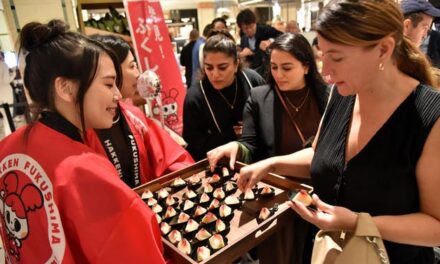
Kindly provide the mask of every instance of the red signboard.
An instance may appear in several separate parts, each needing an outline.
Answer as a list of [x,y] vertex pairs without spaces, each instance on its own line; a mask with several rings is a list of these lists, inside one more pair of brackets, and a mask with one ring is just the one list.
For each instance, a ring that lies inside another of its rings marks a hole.
[[162,85],[162,110],[165,124],[176,132],[181,134],[182,130],[182,121],[183,103],[186,91],[172,46],[160,3],[158,0],[124,0],[124,4],[127,14],[136,54],[141,71],[150,70],[154,71],[160,78]]

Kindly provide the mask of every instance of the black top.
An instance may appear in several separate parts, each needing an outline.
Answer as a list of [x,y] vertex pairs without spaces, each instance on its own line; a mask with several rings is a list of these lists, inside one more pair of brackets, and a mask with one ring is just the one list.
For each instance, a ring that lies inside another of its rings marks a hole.
[[[229,87],[224,88],[220,91],[215,89],[206,77],[202,82],[205,93],[212,110],[212,115],[201,89],[200,82],[193,84],[192,88],[188,90],[184,103],[183,118],[183,137],[188,144],[187,149],[195,160],[200,160],[206,157],[206,152],[216,147],[238,139],[232,127],[238,124],[238,121],[242,121],[242,117],[243,107],[248,96],[251,88],[257,86],[264,84],[263,78],[254,71],[247,69],[237,74],[237,97],[233,109],[230,108],[235,96],[235,82]],[[219,127],[215,124],[213,114]],[[245,76],[249,79],[251,86],[249,84]]]
[[[415,169],[430,130],[440,115],[440,94],[427,86],[419,85],[401,104],[361,151],[345,165],[345,153],[347,137],[355,100],[355,96],[349,96],[343,97],[334,91],[321,127],[320,134],[311,168],[312,181],[316,193],[327,203],[343,206],[357,212],[367,212],[374,216],[379,215],[398,215],[419,212],[419,197]],[[433,252],[431,248],[399,244],[385,241],[385,245],[389,255],[391,263],[433,263]]]
[[140,183],[139,153],[138,147],[133,134],[123,114],[119,108],[118,113],[117,121],[114,121],[112,127],[108,129],[97,129],[95,130],[109,160],[111,161],[118,173],[120,178],[131,188],[137,187]]
[[[263,76],[266,74],[265,70],[267,63],[269,60],[267,54],[259,48],[260,42],[267,40],[271,38],[276,38],[283,33],[270,26],[257,24],[256,26],[255,41],[255,49],[252,50],[254,54],[245,58],[245,62],[249,63],[249,67],[255,70]],[[249,38],[244,34],[241,38],[240,46],[242,49],[246,48],[250,48],[249,42]]]
[[[273,156],[287,154],[282,152],[281,148],[282,140],[282,121],[285,111],[277,94],[272,87],[268,85],[253,88],[246,103],[243,114],[243,134],[239,141],[243,144],[250,150],[251,156],[253,162]],[[308,101],[306,105],[298,112],[301,116],[300,124],[308,118],[306,114],[317,104],[319,115],[322,115],[326,106],[328,97],[328,90],[327,86],[315,87],[310,86],[311,91],[309,96],[315,103]],[[289,122],[288,128],[297,136],[296,131]],[[295,101],[296,105],[301,104]],[[319,122],[319,117],[316,121]]]
[[75,141],[82,143],[84,143],[84,142],[79,131],[77,127],[71,123],[61,115],[55,112],[45,111],[44,110],[41,114],[41,118],[39,120],[40,122],[53,129],[65,135]]

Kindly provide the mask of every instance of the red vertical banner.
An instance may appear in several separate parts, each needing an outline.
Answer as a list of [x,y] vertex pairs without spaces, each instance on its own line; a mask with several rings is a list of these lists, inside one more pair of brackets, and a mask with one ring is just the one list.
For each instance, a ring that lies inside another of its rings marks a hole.
[[183,105],[186,90],[183,84],[181,74],[172,47],[171,42],[159,0],[124,0],[124,5],[127,12],[128,20],[136,54],[141,71],[150,70],[154,71],[160,78],[162,86],[161,97],[162,95],[162,111],[164,118],[165,125],[181,135],[183,123],[182,121]]

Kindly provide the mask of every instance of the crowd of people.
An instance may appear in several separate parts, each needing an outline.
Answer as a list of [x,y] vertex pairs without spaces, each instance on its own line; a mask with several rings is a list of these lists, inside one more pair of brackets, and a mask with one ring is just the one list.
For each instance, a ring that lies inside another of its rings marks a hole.
[[69,30],[63,22],[55,19],[46,24],[30,22],[20,32],[20,49],[24,58],[24,84],[35,107],[34,122],[20,129],[0,142],[0,198],[1,234],[8,263],[58,262],[65,263],[164,263],[169,261],[164,253],[156,216],[132,189],[166,174],[186,167],[206,157],[212,170],[222,158],[229,158],[232,170],[236,160],[251,164],[240,169],[237,184],[245,192],[271,172],[311,184],[314,188],[313,202],[317,210],[311,211],[302,204],[292,201],[288,204],[297,214],[291,224],[256,248],[261,263],[309,263],[314,235],[319,229],[354,231],[359,212],[369,213],[383,238],[391,263],[434,263],[433,247],[440,245],[440,204],[436,202],[440,151],[440,95],[432,67],[437,65],[436,32],[429,30],[434,20],[440,16],[440,11],[424,0],[403,0],[399,5],[393,0],[343,0],[332,2],[324,8],[316,23],[317,40],[315,49],[302,34],[295,20],[284,23],[274,20],[272,26],[258,24],[255,14],[249,9],[241,10],[237,17],[237,24],[240,29],[240,44],[229,32],[226,20],[218,17],[203,29],[203,36],[192,30],[188,44],[182,51],[181,64],[186,67],[187,92],[183,112],[183,137],[188,144],[186,149],[179,145],[155,122],[136,107],[145,103],[135,88],[139,74],[132,47],[120,38],[112,36],[86,36]]

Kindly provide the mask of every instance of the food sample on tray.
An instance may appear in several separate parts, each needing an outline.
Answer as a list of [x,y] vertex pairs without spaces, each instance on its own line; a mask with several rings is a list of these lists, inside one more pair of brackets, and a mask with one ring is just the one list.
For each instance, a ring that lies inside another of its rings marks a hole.
[[210,251],[210,249],[204,246],[200,246],[202,247],[198,247],[196,251],[197,251],[197,261],[199,261],[200,262],[209,258],[211,254]]
[[200,204],[202,204],[206,203],[210,201],[210,197],[205,193],[204,193],[202,194],[201,195],[199,201]]
[[217,218],[214,213],[209,212],[203,217],[202,222],[202,223],[207,224],[209,224],[217,220]]
[[188,233],[192,232],[198,229],[199,228],[199,224],[194,220],[193,219],[189,219],[187,223],[185,228],[185,232]]
[[269,209],[265,207],[263,207],[260,211],[258,218],[261,220],[265,220],[270,217],[271,213]]
[[183,195],[183,199],[191,200],[197,198],[197,194],[192,190],[187,190]]
[[171,195],[169,195],[165,200],[165,204],[168,206],[172,206],[176,204],[178,202],[178,198],[174,197]]
[[181,212],[178,217],[177,223],[183,223],[187,222],[190,218],[191,217],[187,214],[183,212]]
[[224,185],[224,188],[227,193],[231,193],[236,191],[237,189],[237,184],[235,182],[231,181],[227,181]]
[[220,188],[216,188],[213,193],[213,197],[219,200],[223,200],[224,199],[226,195],[225,196],[225,192],[224,192],[222,187],[218,187]]
[[208,210],[212,210],[220,207],[220,203],[217,199],[213,199],[208,208]]
[[208,232],[205,228],[201,228],[197,233],[195,236],[195,238],[199,241],[203,241],[207,239],[212,236],[212,234]]
[[259,195],[262,197],[270,197],[274,195],[275,193],[275,189],[271,187],[266,186],[262,188],[259,191]]
[[151,198],[153,198],[154,194],[148,189],[147,189],[142,193],[141,197],[143,200],[147,200]]
[[182,240],[182,237],[180,232],[176,230],[172,230],[169,234],[168,236],[168,240],[173,244],[175,244]]
[[217,250],[223,248],[225,245],[224,239],[222,235],[220,234],[216,234],[209,238],[209,244],[212,249]]
[[217,221],[216,219],[215,227],[215,231],[218,233],[225,231],[227,227],[226,226],[226,225],[222,220],[218,219]]
[[159,200],[161,200],[165,199],[169,196],[169,192],[164,188],[161,189],[157,192],[157,196]]
[[156,219],[158,224],[160,224],[162,221],[162,217],[161,219],[160,215],[156,214]]
[[194,217],[196,217],[204,215],[207,211],[207,209],[201,206],[197,206],[194,212]]
[[229,171],[227,167],[222,167],[222,173],[223,177],[227,177],[231,175],[230,174]]
[[186,255],[188,255],[190,254],[192,249],[191,250],[191,245],[189,241],[185,239],[182,239],[179,243],[178,241],[177,247],[179,251]]
[[195,203],[190,200],[185,200],[181,209],[184,211],[187,211],[193,209],[195,205]]
[[177,213],[177,211],[172,207],[167,207],[167,209],[164,215],[164,218],[167,219],[172,217],[176,215]]
[[171,187],[175,187],[177,188],[181,187],[186,186],[187,183],[182,179],[179,177],[177,177],[177,179],[176,177],[170,185]]
[[160,214],[163,210],[163,208],[158,204],[156,204],[152,206],[152,211],[156,213],[156,214]]
[[149,198],[147,201],[147,205],[150,207],[155,206],[153,205],[157,204],[157,200],[153,198]]
[[226,218],[232,215],[232,210],[228,205],[224,204],[220,206],[219,211],[219,216],[222,218]]
[[206,194],[211,193],[213,192],[213,188],[212,185],[211,185],[208,183],[204,183],[198,190],[199,193],[204,193]]
[[255,198],[255,194],[253,190],[252,189],[248,189],[250,190],[245,191],[244,196],[244,200],[254,200]]
[[163,221],[160,225],[160,227],[162,235],[166,235],[171,231],[171,227],[168,223],[164,222]]

